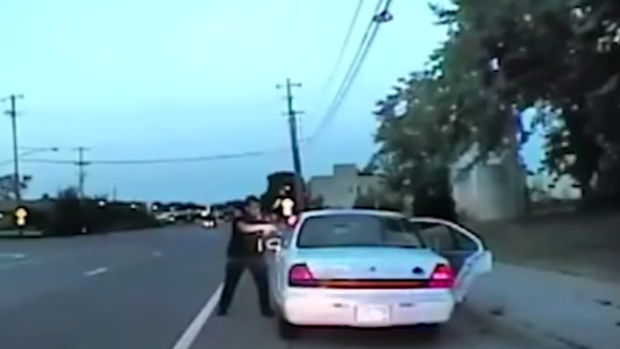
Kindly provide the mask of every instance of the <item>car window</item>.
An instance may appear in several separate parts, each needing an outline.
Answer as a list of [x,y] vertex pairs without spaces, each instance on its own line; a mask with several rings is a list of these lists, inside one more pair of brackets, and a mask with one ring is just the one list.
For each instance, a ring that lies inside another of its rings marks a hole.
[[335,214],[331,215],[319,216],[307,218],[299,229],[297,247],[341,247],[390,246],[419,248],[425,246],[416,231],[411,230],[406,220],[398,217],[384,217],[376,215],[346,214]]
[[468,250],[475,250],[479,247],[474,241],[452,228],[444,224],[421,222],[410,223],[415,226],[425,243],[430,247],[436,250],[443,251]]

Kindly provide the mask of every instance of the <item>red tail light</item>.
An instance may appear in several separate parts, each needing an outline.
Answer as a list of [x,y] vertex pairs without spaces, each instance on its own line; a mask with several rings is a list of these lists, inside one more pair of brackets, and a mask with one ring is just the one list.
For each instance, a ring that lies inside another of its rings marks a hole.
[[296,264],[291,267],[289,271],[289,286],[298,287],[318,287],[318,282],[314,277],[312,273],[306,264]]
[[429,284],[429,288],[439,288],[443,289],[446,288],[452,288],[454,283],[454,277],[453,272],[450,266],[445,264],[438,264],[433,271],[430,278]]

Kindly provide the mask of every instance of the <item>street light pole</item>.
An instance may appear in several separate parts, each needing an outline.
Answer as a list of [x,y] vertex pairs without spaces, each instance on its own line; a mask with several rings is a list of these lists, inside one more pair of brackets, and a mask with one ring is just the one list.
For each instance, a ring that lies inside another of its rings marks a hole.
[[[19,167],[18,137],[17,128],[17,109],[16,105],[18,99],[22,99],[25,97],[22,95],[18,95],[12,94],[7,98],[10,104],[10,108],[7,112],[11,119],[12,134],[13,140],[13,164],[14,170],[13,177],[14,175],[13,182],[14,192],[16,204],[16,208],[22,207],[21,185],[21,181]],[[23,232],[21,225],[19,228],[19,235],[21,236]]]
[[[19,159],[21,160],[30,155],[35,154],[46,152],[55,152],[59,151],[59,147],[48,147],[46,148],[23,148],[19,149],[22,150],[18,155]],[[9,160],[0,162],[0,166],[6,165],[15,163],[13,159]]]
[[25,97],[22,95],[18,95],[12,94],[4,100],[8,100],[10,104],[9,110],[7,112],[11,119],[12,136],[13,144],[13,160],[14,174],[13,182],[15,199],[18,206],[20,206],[22,202],[21,189],[20,171],[19,164],[19,149],[18,144],[17,121],[17,108],[16,104],[18,99],[22,99]]
[[20,158],[34,154],[38,153],[49,152],[55,152],[59,151],[59,147],[21,147],[20,150],[23,151],[19,154]]

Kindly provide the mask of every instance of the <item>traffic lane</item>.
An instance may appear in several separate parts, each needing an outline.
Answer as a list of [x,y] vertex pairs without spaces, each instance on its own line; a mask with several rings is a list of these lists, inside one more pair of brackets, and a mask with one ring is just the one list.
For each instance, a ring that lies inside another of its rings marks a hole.
[[536,331],[542,335],[576,347],[599,349],[617,349],[620,342],[620,285],[593,280],[578,276],[503,264],[496,263],[494,272],[481,279],[475,284],[468,301],[478,308],[496,314],[499,320],[518,324],[532,332]]
[[118,232],[106,234],[81,235],[66,237],[37,238],[29,239],[10,239],[4,240],[0,239],[0,256],[5,255],[12,255],[19,254],[34,257],[44,257],[55,256],[59,254],[64,255],[69,253],[84,252],[114,244],[144,243],[150,240],[156,241],[167,236],[174,236],[177,231],[197,230],[197,227],[193,225],[181,225],[124,232]]
[[4,285],[0,289],[0,309],[10,306],[26,302],[49,293],[59,292],[67,288],[73,287],[75,283],[81,282],[83,277],[91,276],[111,270],[117,270],[141,263],[148,263],[151,259],[164,257],[168,254],[183,254],[193,250],[198,254],[208,255],[213,254],[217,256],[223,249],[223,243],[204,234],[199,230],[183,229],[177,231],[169,230],[172,234],[165,236],[159,233],[135,235],[130,237],[126,234],[119,234],[118,241],[110,240],[99,240],[96,247],[53,256],[25,259],[20,263],[15,263],[10,265],[0,266],[0,282]]
[[146,348],[153,349],[170,349],[200,308],[220,284],[223,267],[223,252],[191,243],[181,250],[177,249],[147,262],[137,263],[121,269],[111,269],[107,272],[88,277],[84,277],[61,290],[48,293],[24,303],[2,309],[0,313],[0,342],[3,347],[18,349],[44,348],[49,349],[107,349],[111,348],[122,349]]
[[158,257],[157,252],[144,248],[140,249],[133,246],[129,246],[121,248],[108,248],[91,251],[87,253],[76,253],[44,259],[25,259],[20,263],[13,263],[0,268],[0,282],[2,286],[0,290],[0,309],[10,306],[30,301],[49,293],[61,291],[81,281],[83,277],[113,269],[119,269],[141,262],[146,262],[153,258]]
[[10,269],[13,266],[21,264],[24,264],[26,260],[26,255],[21,253],[0,253],[0,270],[6,269]]
[[414,346],[420,349],[461,349],[465,348],[488,349],[557,349],[561,347],[557,343],[538,336],[531,335],[519,328],[496,322],[494,318],[480,309],[468,306],[459,309],[450,323],[446,324],[438,335],[434,336],[423,328],[406,328],[379,330],[333,329],[304,329],[302,339],[290,342],[279,339],[276,332],[275,319],[267,319],[260,316],[257,296],[250,276],[244,276],[236,295],[229,313],[226,317],[213,316],[209,318],[189,349],[211,348],[230,349],[262,348],[277,349],[335,349],[348,348],[352,349],[373,348],[410,348]]
[[157,254],[166,249],[183,248],[188,245],[207,243],[217,245],[223,244],[222,234],[215,231],[205,233],[204,229],[194,226],[182,226],[151,229],[132,233],[117,233],[101,236],[84,236],[62,239],[50,239],[41,243],[42,240],[27,242],[20,244],[21,248],[10,248],[10,250],[19,252],[0,252],[0,275],[3,271],[14,269],[18,266],[29,266],[33,268],[39,268],[56,271],[71,267],[84,267],[90,264],[96,265],[109,259],[112,263],[126,256],[138,255],[150,251]]

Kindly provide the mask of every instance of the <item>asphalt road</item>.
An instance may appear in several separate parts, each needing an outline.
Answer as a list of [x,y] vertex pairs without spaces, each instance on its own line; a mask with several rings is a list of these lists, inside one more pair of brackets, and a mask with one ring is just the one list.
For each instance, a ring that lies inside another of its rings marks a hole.
[[511,326],[474,307],[465,307],[437,338],[418,330],[376,331],[332,330],[308,330],[300,342],[286,343],[277,338],[273,320],[260,318],[250,279],[245,277],[240,287],[229,316],[224,318],[210,316],[221,283],[224,259],[225,232],[194,227],[183,227],[114,235],[51,240],[0,241],[0,347],[14,349],[224,349],[268,348],[273,349],[397,348],[482,349],[541,349],[562,348],[558,343]]

